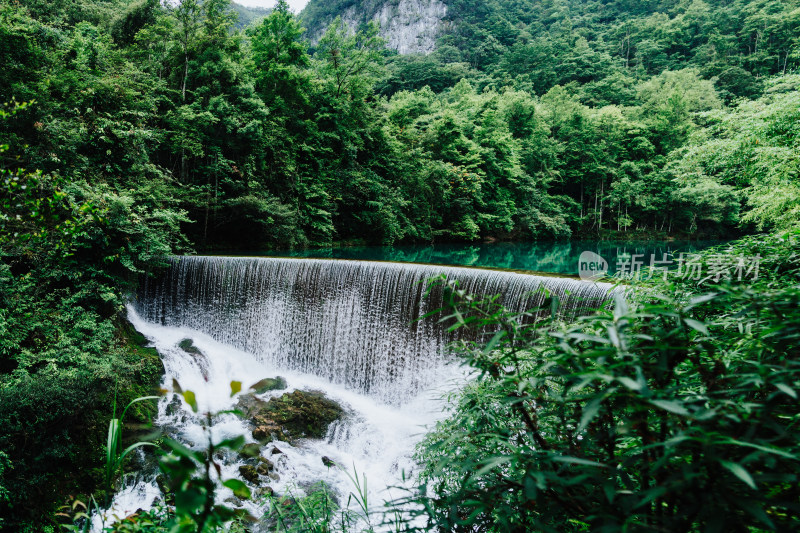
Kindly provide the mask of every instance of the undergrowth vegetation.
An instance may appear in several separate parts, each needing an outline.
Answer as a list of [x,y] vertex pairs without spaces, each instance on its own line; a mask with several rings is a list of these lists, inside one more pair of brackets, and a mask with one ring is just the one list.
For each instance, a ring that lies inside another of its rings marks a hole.
[[[277,533],[329,533],[339,531],[374,533],[376,525],[391,525],[394,532],[406,531],[401,510],[379,513],[371,506],[366,476],[360,476],[356,468],[351,472],[327,458],[322,458],[326,467],[340,469],[351,481],[353,489],[344,500],[323,482],[300,488],[290,489],[279,495],[270,490],[253,489],[239,478],[222,479],[222,461],[232,453],[241,457],[259,458],[262,446],[257,443],[247,443],[244,435],[216,441],[210,432],[215,417],[227,413],[242,414],[237,410],[200,413],[206,445],[192,449],[179,441],[156,433],[157,441],[137,441],[121,451],[121,420],[132,405],[158,397],[141,397],[132,401],[118,418],[111,418],[108,430],[106,469],[108,487],[120,484],[119,468],[128,452],[146,446],[156,448],[159,469],[163,476],[163,497],[149,510],[140,509],[128,516],[119,516],[108,510],[108,502],[100,506],[92,495],[86,504],[78,499],[58,514],[67,520],[61,526],[69,531],[89,533],[93,522],[100,522],[101,531],[112,533],[184,533],[218,531],[247,532],[257,522],[260,529]],[[252,500],[266,511],[256,518],[247,509],[219,503],[218,493],[223,487],[231,491],[235,499],[242,501]],[[183,390],[178,382],[173,380],[173,391],[181,396],[193,413],[198,414],[197,397],[193,391]],[[242,392],[242,383],[234,380],[231,384],[231,398]],[[262,383],[258,383],[250,389],[256,389]]]
[[658,281],[619,289],[613,307],[566,324],[508,313],[495,299],[477,300],[450,284],[449,319],[458,327],[494,328],[497,332],[489,341],[464,343],[457,350],[466,363],[482,374],[453,399],[453,414],[426,437],[417,454],[424,467],[422,478],[431,525],[448,531],[790,531],[800,527],[800,439],[797,406],[800,383],[800,235],[795,231],[777,235],[747,238],[727,248],[708,252],[706,260],[722,251],[758,253],[764,258],[760,281],[740,284],[727,280],[690,287]]
[[[5,144],[0,151],[5,160],[0,170],[0,385],[0,447],[4,466],[0,486],[0,525],[19,531],[35,531],[55,526],[51,512],[65,495],[96,491],[100,502],[104,477],[101,460],[108,419],[118,390],[118,401],[123,404],[158,387],[164,369],[158,355],[125,320],[124,295],[143,269],[176,248],[178,212],[164,211],[133,198],[137,194],[73,183],[23,168]],[[129,411],[129,422],[144,424],[154,412],[151,405],[138,404]],[[4,117],[24,111],[25,105],[0,110]]]

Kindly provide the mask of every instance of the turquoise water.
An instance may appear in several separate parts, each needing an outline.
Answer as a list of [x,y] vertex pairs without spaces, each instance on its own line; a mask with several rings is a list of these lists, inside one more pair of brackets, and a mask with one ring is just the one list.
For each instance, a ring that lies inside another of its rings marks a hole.
[[721,243],[721,241],[628,242],[624,243],[589,241],[573,241],[562,243],[541,243],[444,244],[413,246],[391,246],[345,247],[312,249],[255,254],[270,256],[406,262],[491,268],[530,271],[568,275],[578,275],[578,258],[583,251],[590,251],[600,255],[608,262],[611,274],[617,271],[619,261],[640,261],[649,266],[651,257],[660,262],[666,253],[668,259],[676,260],[681,253],[690,254]]

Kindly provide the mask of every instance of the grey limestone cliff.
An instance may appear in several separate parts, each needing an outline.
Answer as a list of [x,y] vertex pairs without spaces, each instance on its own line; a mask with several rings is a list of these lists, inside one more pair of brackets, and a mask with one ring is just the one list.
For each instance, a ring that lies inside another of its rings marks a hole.
[[[440,0],[367,0],[347,7],[338,14],[346,24],[352,30],[369,21],[374,21],[379,24],[381,36],[386,39],[388,47],[397,51],[401,54],[428,53],[433,51],[437,39],[446,24],[445,18],[448,7]],[[331,16],[328,20],[310,21],[309,28],[309,37],[312,42],[317,42],[324,33],[326,27],[333,20]]]

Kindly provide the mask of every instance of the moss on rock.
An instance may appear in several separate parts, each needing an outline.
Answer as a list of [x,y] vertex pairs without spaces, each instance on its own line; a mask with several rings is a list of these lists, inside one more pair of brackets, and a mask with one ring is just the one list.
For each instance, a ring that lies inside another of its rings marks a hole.
[[256,485],[260,484],[259,475],[255,466],[251,465],[241,465],[239,468],[240,475],[244,480]]
[[178,347],[182,349],[183,351],[192,355],[198,355],[202,356],[203,354],[193,343],[192,339],[187,338],[182,340],[178,343]]
[[296,390],[265,402],[252,395],[243,395],[235,407],[254,424],[253,437],[263,442],[274,440],[294,441],[301,438],[313,438],[318,439],[324,437],[330,425],[343,416],[344,410],[338,403],[326,397],[320,392],[313,392]]
[[254,384],[251,388],[256,394],[262,394],[269,391],[278,390],[283,390],[287,388],[287,383],[284,377],[278,376],[274,378],[266,378]]
[[198,366],[205,381],[208,382],[210,377],[209,372],[210,365],[207,356],[198,348],[194,344],[192,339],[187,338],[182,340],[178,344],[179,348],[192,357],[192,358]]
[[297,390],[272,399],[267,403],[266,410],[270,417],[294,438],[320,438],[324,437],[329,426],[343,415],[344,411],[339,404],[329,399],[319,392],[309,392]]

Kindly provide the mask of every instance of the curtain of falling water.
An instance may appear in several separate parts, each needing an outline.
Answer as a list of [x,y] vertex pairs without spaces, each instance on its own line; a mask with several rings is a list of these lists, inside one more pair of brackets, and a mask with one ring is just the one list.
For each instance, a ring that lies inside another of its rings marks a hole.
[[588,283],[566,278],[548,277],[489,270],[412,264],[308,259],[201,257],[176,257],[162,278],[145,280],[135,303],[139,315],[146,320],[170,326],[189,327],[247,352],[278,367],[313,374],[390,403],[399,403],[431,383],[436,369],[441,366],[446,345],[454,338],[432,319],[415,322],[418,317],[441,306],[441,293],[425,299],[426,279],[442,274],[459,281],[466,292],[481,295],[502,294],[502,302],[509,310],[520,311],[539,308],[545,297],[542,287],[561,300],[566,315],[574,315],[583,310],[598,307],[609,299],[610,285]]

